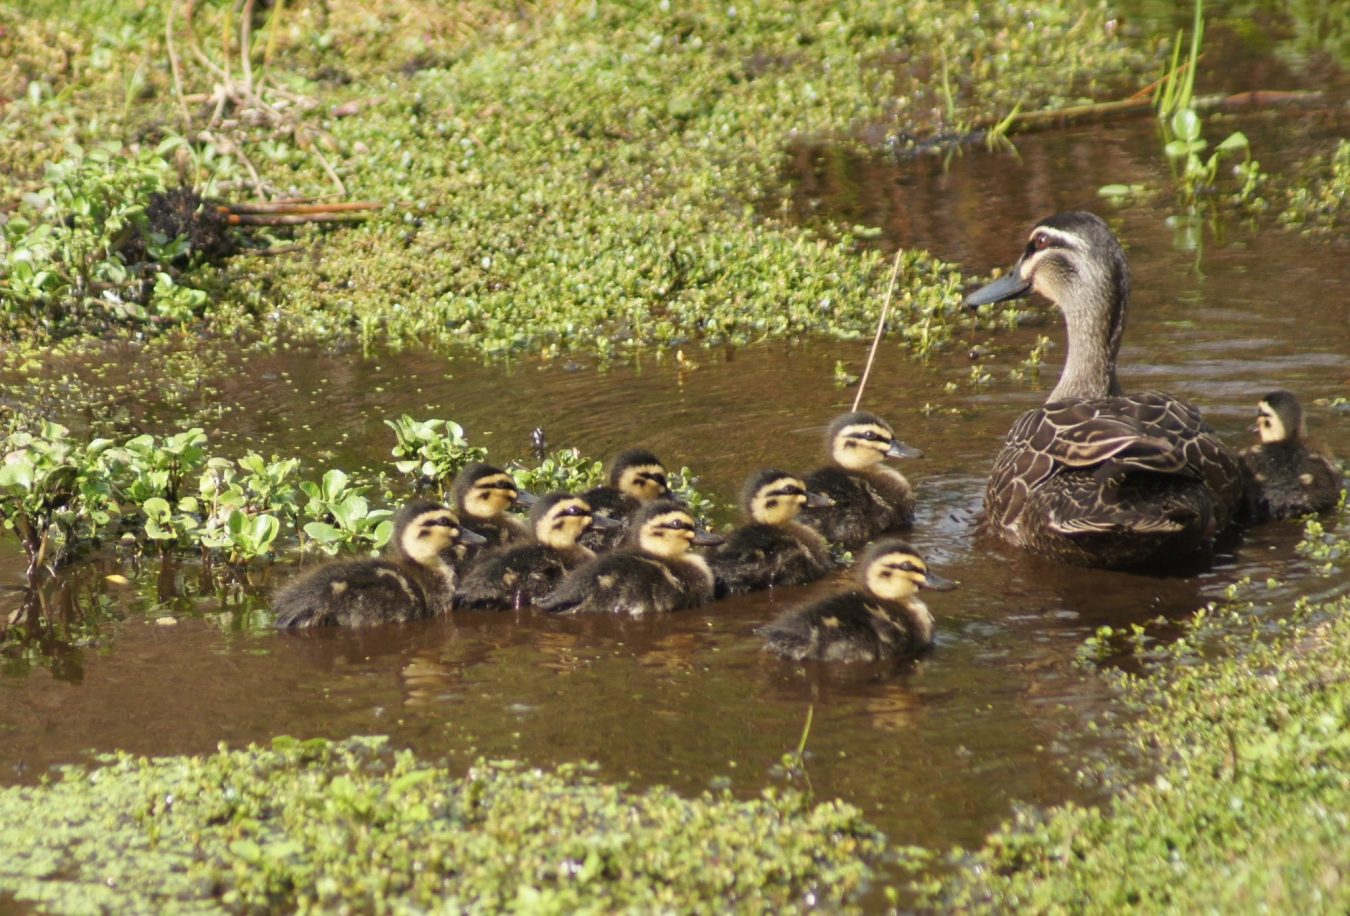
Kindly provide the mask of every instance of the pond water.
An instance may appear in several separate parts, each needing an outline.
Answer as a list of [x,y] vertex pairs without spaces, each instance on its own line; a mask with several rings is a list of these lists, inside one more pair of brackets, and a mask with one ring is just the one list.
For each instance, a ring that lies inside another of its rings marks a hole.
[[[1101,679],[1072,660],[1096,627],[1186,615],[1243,577],[1280,580],[1261,596],[1273,608],[1348,587],[1350,578],[1319,579],[1296,553],[1298,523],[1266,525],[1224,549],[1205,573],[1169,578],[1068,568],[1011,553],[973,538],[987,469],[1010,422],[1052,388],[1063,352],[1061,322],[1043,306],[1016,330],[972,336],[926,363],[912,362],[893,342],[883,348],[864,401],[928,456],[901,466],[918,488],[919,512],[912,539],[938,572],[962,584],[928,601],[939,623],[933,654],[901,668],[832,669],[783,663],[763,655],[754,629],[827,585],[757,595],[648,621],[551,619],[535,613],[479,614],[363,632],[276,633],[258,622],[268,589],[290,573],[285,565],[257,570],[254,590],[203,594],[196,567],[146,567],[141,588],[109,587],[103,577],[128,565],[106,557],[73,569],[51,612],[110,616],[86,641],[11,647],[0,682],[0,782],[33,781],[48,767],[116,748],[147,754],[199,752],[279,735],[390,734],[396,743],[464,765],[479,755],[516,757],[538,764],[590,758],[607,778],[696,790],[725,781],[746,796],[782,779],[775,766],[796,747],[811,709],[807,770],[816,793],[857,803],[895,842],[939,848],[977,841],[1020,801],[1041,804],[1100,798],[1101,789],[1074,776],[1084,762],[1119,751],[1114,730],[1087,726],[1113,704]],[[1147,120],[1020,138],[1020,161],[983,152],[902,162],[803,147],[793,152],[790,176],[799,215],[882,227],[878,247],[922,246],[978,275],[1013,261],[1032,222],[1054,211],[1085,206],[1107,215],[1128,247],[1136,288],[1120,373],[1126,389],[1162,388],[1194,400],[1228,441],[1245,444],[1258,397],[1276,386],[1295,390],[1307,406],[1313,435],[1339,454],[1350,454],[1350,422],[1314,400],[1346,394],[1350,375],[1349,262],[1344,243],[1313,242],[1277,229],[1231,225],[1190,251],[1165,224],[1170,199],[1113,212],[1095,196],[1099,185],[1121,182],[1167,187],[1155,129]],[[497,462],[528,455],[528,431],[543,425],[551,442],[601,457],[638,443],[701,474],[700,489],[730,503],[751,470],[770,465],[807,470],[823,459],[823,427],[854,395],[831,384],[836,361],[860,370],[868,342],[809,341],[692,353],[697,369],[656,357],[601,373],[560,361],[491,366],[412,351],[375,358],[304,350],[260,355],[228,347],[206,378],[210,399],[229,408],[208,429],[217,454],[253,448],[345,468],[384,467],[393,438],[382,420],[402,414],[456,418]],[[1308,139],[1336,129],[1316,116],[1259,113],[1223,123],[1246,130],[1268,168],[1297,157]],[[127,428],[172,429],[204,396],[190,392],[169,401],[139,400],[121,405]],[[23,564],[5,543],[3,614],[18,606]],[[131,372],[155,374],[126,351],[108,356],[122,368],[85,383],[112,386]],[[1038,376],[1020,365],[1041,334],[1055,341]],[[79,428],[90,418],[54,403],[54,418]],[[972,383],[973,364],[989,379]]]

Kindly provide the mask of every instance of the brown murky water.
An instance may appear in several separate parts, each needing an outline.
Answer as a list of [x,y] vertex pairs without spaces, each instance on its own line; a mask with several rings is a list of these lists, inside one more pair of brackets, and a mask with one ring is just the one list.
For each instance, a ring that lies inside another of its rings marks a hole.
[[[68,579],[79,608],[110,605],[120,620],[103,624],[84,644],[31,646],[0,660],[0,782],[31,780],[52,764],[86,759],[86,750],[189,753],[271,737],[381,733],[428,754],[466,763],[478,755],[518,757],[539,764],[584,758],[598,761],[607,777],[695,790],[724,779],[746,795],[776,781],[780,756],[795,748],[813,706],[807,770],[817,793],[858,803],[896,841],[938,848],[979,839],[1020,800],[1038,804],[1097,797],[1073,773],[1087,758],[1116,750],[1110,730],[1086,728],[1113,700],[1098,678],[1071,663],[1077,648],[1097,627],[1186,615],[1244,576],[1281,581],[1262,596],[1277,608],[1300,594],[1344,590],[1350,578],[1318,579],[1294,551],[1301,527],[1285,523],[1252,531],[1202,575],[1168,578],[1071,569],[1000,551],[971,537],[986,469],[1012,419],[1052,387],[1062,353],[1060,322],[1046,310],[1016,330],[969,339],[925,365],[909,361],[893,344],[884,349],[865,400],[929,457],[903,466],[921,494],[913,540],[940,572],[963,586],[929,601],[938,620],[937,651],[920,662],[893,670],[805,669],[762,656],[753,630],[812,590],[764,594],[650,621],[558,620],[535,614],[485,614],[357,633],[277,634],[258,622],[259,599],[199,587],[196,569],[148,570],[143,588],[108,592],[101,583],[112,559],[73,570]],[[691,354],[700,365],[690,371],[668,358],[601,374],[556,363],[490,367],[415,352],[368,360],[350,354],[231,355],[212,383],[233,410],[211,432],[218,453],[257,448],[345,467],[381,467],[393,441],[382,420],[401,414],[454,417],[500,461],[527,454],[529,429],[542,424],[553,442],[602,457],[637,442],[701,473],[701,487],[730,503],[747,473],[768,464],[807,469],[820,461],[822,426],[853,399],[829,382],[837,359],[860,369],[866,343],[808,342]],[[1131,207],[1111,217],[1128,246],[1137,287],[1121,372],[1126,388],[1161,387],[1195,400],[1230,442],[1244,442],[1256,399],[1271,387],[1288,387],[1303,396],[1314,434],[1339,454],[1350,454],[1350,422],[1313,400],[1347,394],[1350,377],[1349,259],[1344,243],[1312,243],[1278,230],[1230,226],[1220,240],[1207,233],[1202,254],[1174,246],[1164,205]],[[1107,212],[1094,191],[1107,182],[1167,182],[1151,124],[1135,123],[1023,139],[1020,162],[982,153],[897,164],[802,148],[795,156],[796,203],[804,219],[824,215],[885,228],[881,246],[920,245],[979,274],[1012,261],[1031,222],[1055,210],[1084,206]],[[1240,122],[1266,160],[1297,155],[1299,136],[1332,129],[1318,120],[1258,115]],[[127,405],[127,426],[173,427],[176,411],[151,403]],[[1010,378],[1042,333],[1056,341],[1038,377]],[[8,542],[0,574],[16,587],[22,570]],[[968,350],[977,347],[988,381],[973,385]],[[276,567],[256,571],[261,592],[288,572]]]

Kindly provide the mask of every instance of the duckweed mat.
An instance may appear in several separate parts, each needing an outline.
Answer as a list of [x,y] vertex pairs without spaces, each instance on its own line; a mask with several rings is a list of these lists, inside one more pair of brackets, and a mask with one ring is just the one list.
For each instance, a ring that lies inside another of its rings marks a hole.
[[719,792],[688,800],[659,787],[639,794],[594,781],[579,764],[544,772],[507,761],[480,762],[462,777],[369,737],[337,742],[276,738],[270,748],[227,749],[206,757],[108,758],[96,769],[69,768],[49,784],[0,790],[0,892],[48,912],[257,911],[459,912],[522,909],[532,912],[673,911],[706,906],[768,912],[841,905],[865,887],[885,842],[854,807],[838,802],[817,804],[791,789],[744,801]]

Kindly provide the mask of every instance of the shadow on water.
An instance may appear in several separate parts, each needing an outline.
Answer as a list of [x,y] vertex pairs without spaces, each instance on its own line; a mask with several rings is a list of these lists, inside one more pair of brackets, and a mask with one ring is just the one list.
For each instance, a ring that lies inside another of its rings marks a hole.
[[[921,494],[913,542],[960,590],[931,599],[939,629],[933,654],[898,668],[831,669],[782,663],[760,653],[755,627],[829,584],[753,596],[647,621],[552,619],[528,610],[350,632],[276,634],[259,623],[269,585],[287,574],[284,566],[261,570],[255,583],[203,582],[192,566],[148,570],[126,588],[106,584],[126,564],[104,559],[71,572],[65,598],[45,597],[46,637],[4,657],[0,694],[0,780],[32,780],[50,765],[117,747],[141,753],[197,752],[286,733],[304,736],[382,733],[425,753],[465,764],[478,755],[515,756],[540,764],[587,757],[609,777],[696,790],[724,777],[747,796],[776,780],[782,755],[796,748],[808,708],[815,708],[806,763],[816,792],[857,802],[896,841],[938,848],[975,841],[1008,814],[1010,802],[1092,801],[1100,790],[1075,778],[1074,769],[1093,756],[1118,750],[1108,730],[1085,727],[1113,701],[1100,680],[1072,664],[1080,643],[1097,628],[1186,615],[1243,577],[1280,580],[1267,593],[1270,607],[1347,587],[1347,576],[1318,579],[1295,551],[1299,525],[1273,525],[1251,532],[1196,575],[1165,577],[1072,569],[1014,554],[974,537],[987,467],[1013,417],[1041,400],[1057,374],[1062,335],[1057,318],[1040,310],[1016,330],[972,339],[920,365],[891,345],[883,351],[866,400],[929,458],[903,465]],[[810,341],[696,354],[697,370],[654,358],[602,374],[526,359],[508,368],[411,352],[369,360],[302,350],[268,355],[236,353],[211,385],[230,410],[209,430],[219,451],[249,448],[310,456],[344,467],[383,467],[393,440],[382,420],[402,413],[456,418],[498,461],[528,454],[529,429],[543,424],[552,442],[601,456],[638,442],[702,474],[701,487],[730,503],[748,471],[770,464],[805,470],[821,460],[823,425],[853,397],[828,383],[838,359],[860,368],[866,343]],[[1277,385],[1298,391],[1306,404],[1345,393],[1350,374],[1350,339],[1342,300],[1350,275],[1344,244],[1320,245],[1277,230],[1233,227],[1198,253],[1175,247],[1162,210],[1142,204],[1110,217],[1128,245],[1137,288],[1120,373],[1127,387],[1162,387],[1197,401],[1224,437],[1241,443],[1258,397]],[[1031,222],[1060,208],[1091,205],[1101,183],[1167,181],[1150,123],[1139,123],[1033,137],[1020,142],[1021,161],[979,153],[899,164],[818,149],[794,152],[795,206],[801,216],[881,226],[881,246],[919,245],[980,273],[1012,261]],[[1243,125],[1264,160],[1297,156],[1298,129],[1275,120]],[[1309,406],[1313,432],[1340,454],[1350,453],[1350,425],[1327,409]],[[1038,376],[1021,364],[1042,333],[1055,341]],[[128,423],[175,425],[173,413],[148,402]],[[0,614],[31,613],[14,590],[0,596]],[[22,567],[7,552],[0,569],[14,583]],[[972,384],[970,349],[989,378]]]

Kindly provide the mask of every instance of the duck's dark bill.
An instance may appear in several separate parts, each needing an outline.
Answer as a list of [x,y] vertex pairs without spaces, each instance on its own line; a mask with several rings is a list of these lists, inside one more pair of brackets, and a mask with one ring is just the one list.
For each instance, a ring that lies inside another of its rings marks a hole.
[[1030,293],[1031,283],[1021,278],[1017,265],[1010,272],[967,296],[964,303],[969,307],[974,308],[982,305],[1020,298]]
[[927,589],[942,591],[951,590],[956,589],[959,584],[930,572],[925,573],[925,580],[920,586]]

